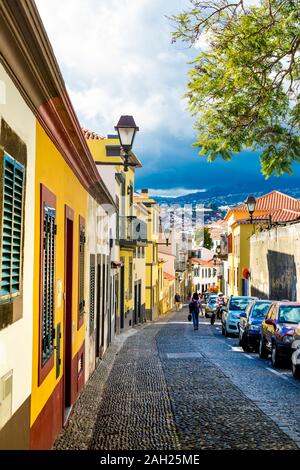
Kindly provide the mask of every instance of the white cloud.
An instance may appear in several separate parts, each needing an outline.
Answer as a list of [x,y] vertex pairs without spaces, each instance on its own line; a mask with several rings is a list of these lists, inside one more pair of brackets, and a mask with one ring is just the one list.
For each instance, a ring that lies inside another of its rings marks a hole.
[[153,140],[160,138],[163,132],[176,137],[193,137],[192,120],[186,110],[186,105],[182,98],[185,91],[187,64],[191,57],[191,51],[181,45],[171,45],[171,25],[165,16],[181,11],[187,6],[189,0],[121,0],[50,0],[37,0],[37,5],[64,76],[73,103],[82,124],[102,134],[111,133],[116,122],[121,114],[133,114],[141,130],[141,135],[153,134]]
[[206,189],[188,189],[178,188],[176,189],[149,189],[149,195],[155,197],[155,196],[166,197],[174,198],[176,197],[183,196],[200,192],[206,192]]

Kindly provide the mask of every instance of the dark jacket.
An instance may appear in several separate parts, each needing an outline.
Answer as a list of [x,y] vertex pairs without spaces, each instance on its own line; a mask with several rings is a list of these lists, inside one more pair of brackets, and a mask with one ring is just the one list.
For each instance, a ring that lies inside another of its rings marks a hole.
[[199,301],[194,299],[194,300],[191,301],[189,305],[189,311],[190,313],[194,313],[199,314],[200,309],[199,308]]

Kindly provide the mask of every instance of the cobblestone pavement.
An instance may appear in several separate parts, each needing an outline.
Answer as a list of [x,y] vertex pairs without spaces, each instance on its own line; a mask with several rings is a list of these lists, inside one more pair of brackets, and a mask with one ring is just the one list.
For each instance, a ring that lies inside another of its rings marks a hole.
[[103,360],[99,361],[96,369],[86,384],[84,389],[75,405],[71,416],[66,426],[58,437],[53,447],[54,450],[59,450],[74,449],[81,450],[88,449],[91,440],[95,421],[98,409],[100,405],[107,380],[120,351],[126,341],[133,335],[139,333],[139,329],[134,329],[116,337],[104,356]]
[[[243,376],[243,371],[237,362],[232,367],[235,371],[236,380],[234,384],[230,376],[226,374],[226,367],[216,367],[217,361],[213,362],[215,348],[218,348],[218,359],[222,358],[222,365],[227,365],[232,359],[233,351],[230,356],[224,357],[224,349],[229,349],[227,341],[215,327],[211,327],[209,323],[203,321],[198,331],[194,331],[192,325],[181,324],[172,322],[157,335],[157,342],[167,383],[169,389],[180,442],[183,449],[296,449],[297,445],[277,424],[240,390],[238,378]],[[182,312],[172,320],[185,321],[186,312]],[[248,378],[251,382],[250,374],[255,376],[256,371],[254,366],[248,373]],[[187,352],[191,355],[187,358],[183,357]],[[239,355],[235,352],[235,360]],[[293,409],[299,399],[294,402]],[[285,402],[281,400],[280,407]],[[274,383],[270,391],[274,389]],[[252,361],[248,360],[251,366]]]
[[300,382],[295,380],[290,369],[275,369],[271,366],[271,359],[261,360],[256,353],[244,353],[241,347],[238,347],[238,339],[232,338],[225,339],[221,334],[221,326],[209,327],[213,332],[213,337],[209,340],[203,342],[203,348],[207,357],[222,370],[225,375],[252,401],[263,411],[275,421],[281,429],[293,439],[300,448]]
[[[127,339],[111,348],[89,381],[77,404],[67,426],[55,444],[55,449],[148,450],[211,449],[297,449],[299,444],[300,418],[292,416],[299,404],[300,387],[290,376],[288,371],[279,372],[275,375],[269,368],[270,363],[251,357],[255,355],[241,353],[236,340],[222,338],[220,326],[212,326],[202,320],[198,331],[194,331],[191,323],[187,323],[187,309],[129,333]],[[290,410],[286,413],[286,404]]]

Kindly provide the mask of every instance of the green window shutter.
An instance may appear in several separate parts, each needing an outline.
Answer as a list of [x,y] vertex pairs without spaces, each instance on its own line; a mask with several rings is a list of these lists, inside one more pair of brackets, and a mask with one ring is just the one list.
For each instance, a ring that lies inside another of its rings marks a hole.
[[42,367],[46,363],[53,354],[54,346],[54,300],[55,278],[55,256],[56,234],[56,209],[51,207],[44,202],[43,207],[43,267],[42,304]]
[[1,246],[1,262],[0,285],[0,302],[5,302],[10,301],[20,293],[21,263],[22,234],[23,216],[23,204],[24,182],[25,170],[24,166],[19,163],[7,154],[4,154],[3,163],[3,193],[2,210],[3,216],[2,223]]

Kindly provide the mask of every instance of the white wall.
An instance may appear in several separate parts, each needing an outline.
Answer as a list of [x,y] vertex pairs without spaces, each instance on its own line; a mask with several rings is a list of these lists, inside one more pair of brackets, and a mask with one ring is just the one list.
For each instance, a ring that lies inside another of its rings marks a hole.
[[35,157],[36,123],[35,117],[24,101],[7,74],[0,63],[0,115],[26,144],[27,150],[26,187],[25,212],[24,249],[23,278],[23,318],[0,331],[0,378],[8,372],[13,369],[13,381],[12,414],[21,406],[31,393],[32,371],[32,335],[33,327],[32,323],[33,313],[33,277],[34,255],[34,224],[35,190]]
[[276,227],[251,236],[250,241],[250,261],[251,283],[251,292],[256,295],[262,298],[267,297],[273,300],[279,300],[284,299],[300,301],[300,223],[296,223],[289,225]]
[[[88,212],[86,236],[86,294],[87,306],[85,344],[85,353],[86,362],[85,367],[86,381],[95,368],[95,353],[97,301],[97,290],[100,284],[100,305],[102,305],[102,298],[103,294],[102,285],[102,265],[104,257],[109,255],[109,217],[102,207],[90,196],[88,196]],[[94,314],[94,331],[92,335],[90,335],[90,256],[91,254],[95,255],[95,277],[96,281]],[[97,255],[101,253],[101,274],[100,281],[97,277]],[[108,316],[106,316],[105,321],[104,337],[106,342],[108,327]],[[109,292],[106,293],[108,303],[111,300],[108,298]],[[100,322],[100,336],[101,334],[101,320]],[[114,325],[112,325],[112,331],[114,331]],[[107,346],[105,343],[105,350]],[[107,261],[109,262],[109,257]]]
[[[195,263],[194,268],[194,270],[198,268],[199,268],[199,276],[193,276],[193,282],[194,286],[196,286],[200,283],[200,287],[199,291],[202,292],[202,286],[208,285],[213,286],[214,283],[216,287],[217,285],[218,287],[218,267],[216,267],[216,274],[217,275],[213,276],[213,272],[215,268],[211,267],[203,267],[200,265],[196,265]],[[208,276],[209,272],[210,269],[211,275],[212,276]]]
[[163,269],[163,271],[173,275],[174,277],[175,275],[175,256],[172,254],[167,254],[160,251],[159,252],[159,258],[162,258],[165,262]]

